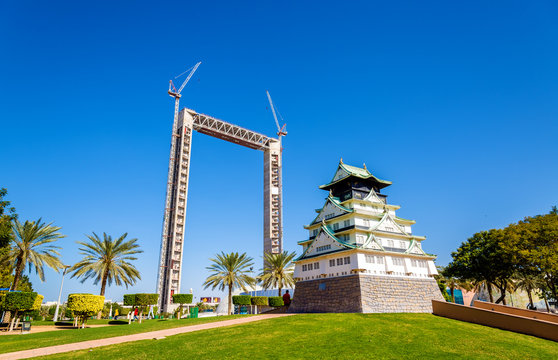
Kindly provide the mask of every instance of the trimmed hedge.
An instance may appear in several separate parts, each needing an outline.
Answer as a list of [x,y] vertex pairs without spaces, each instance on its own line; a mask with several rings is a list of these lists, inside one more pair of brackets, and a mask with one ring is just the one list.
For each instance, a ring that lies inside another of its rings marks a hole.
[[234,305],[251,305],[251,296],[249,295],[236,295],[231,297]]
[[135,294],[135,305],[139,306],[143,306],[156,305],[158,301],[159,294],[145,293],[141,293],[139,294]]
[[126,294],[124,295],[123,296],[123,302],[124,306],[131,306],[135,305],[135,294]]
[[284,303],[282,297],[269,297],[269,306],[276,307],[284,306]]
[[174,294],[172,298],[174,303],[183,304],[188,304],[192,303],[193,299],[193,294]]
[[95,315],[103,309],[105,297],[104,296],[89,294],[69,294],[67,304],[67,310],[72,312],[83,327],[84,327],[88,317]]
[[35,304],[36,300],[41,301],[37,304],[39,309],[42,302],[44,296],[39,295],[35,292],[8,292],[3,295],[2,310],[13,311],[22,311],[33,310],[37,305]]
[[253,296],[255,297],[251,297],[251,304],[254,305],[263,306],[267,306],[269,303],[268,297],[264,296]]

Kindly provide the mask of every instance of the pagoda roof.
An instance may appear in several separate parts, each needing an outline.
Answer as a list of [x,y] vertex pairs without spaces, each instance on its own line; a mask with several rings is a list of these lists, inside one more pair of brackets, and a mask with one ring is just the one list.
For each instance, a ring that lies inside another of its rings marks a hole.
[[376,177],[367,169],[365,163],[363,168],[361,168],[345,164],[340,160],[337,170],[332,180],[327,184],[319,186],[320,189],[328,190],[330,188],[334,185],[352,176],[357,178],[364,179],[368,179],[373,180],[377,184],[380,189],[388,186],[392,184],[392,181],[383,180]]
[[345,213],[352,213],[353,209],[348,208],[342,205],[340,199],[337,197],[335,197],[330,193],[328,197],[327,197],[323,207],[315,212],[319,213],[318,214],[312,221],[309,226],[320,222],[319,218],[322,213],[326,207],[328,203],[331,203],[332,205],[340,210]]

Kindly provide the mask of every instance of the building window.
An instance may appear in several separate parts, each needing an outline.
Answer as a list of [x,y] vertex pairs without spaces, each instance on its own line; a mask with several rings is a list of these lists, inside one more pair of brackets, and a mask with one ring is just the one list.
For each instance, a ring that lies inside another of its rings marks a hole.
[[406,242],[404,241],[399,241],[399,245],[401,249],[402,247],[404,250],[407,246],[406,247]]
[[411,263],[412,267],[417,267],[417,260],[413,259],[411,259]]
[[385,229],[386,231],[393,232],[394,231],[393,227],[390,227],[386,226]]
[[423,268],[427,268],[427,262],[424,260],[420,260],[419,263],[419,267]]
[[309,271],[313,270],[313,264],[308,264],[308,269]]
[[393,248],[394,246],[394,241],[392,240],[387,240],[387,247],[389,247]]
[[315,228],[312,232],[312,236],[316,236],[318,232],[317,228],[316,230]]
[[376,259],[378,264],[384,264],[384,258],[380,256],[377,256]]
[[343,265],[343,260],[342,258],[338,258],[337,260],[336,258],[337,264],[337,266],[339,266]]
[[325,245],[317,247],[316,251],[319,252],[320,252],[324,251],[329,250],[331,249],[331,245],[327,244],[329,245]]
[[404,260],[401,258],[392,258],[393,264],[397,266],[403,266],[404,264]]
[[307,271],[307,265],[305,264],[303,266],[302,264],[302,269],[303,273],[305,271]]
[[350,225],[350,220],[345,220],[344,223],[344,227],[349,227]]
[[376,262],[374,260],[374,256],[370,255],[365,255],[365,262],[368,263],[372,263]]
[[344,260],[344,264],[350,264],[350,257],[345,257]]
[[335,230],[335,231],[339,229],[339,223],[334,223],[333,226],[333,230]]
[[329,259],[329,266],[331,267],[335,266],[335,259],[331,259],[330,261]]
[[319,269],[319,262],[315,262],[317,263],[314,263],[314,269]]
[[370,225],[370,220],[368,219],[364,219],[363,221],[365,226],[369,227]]

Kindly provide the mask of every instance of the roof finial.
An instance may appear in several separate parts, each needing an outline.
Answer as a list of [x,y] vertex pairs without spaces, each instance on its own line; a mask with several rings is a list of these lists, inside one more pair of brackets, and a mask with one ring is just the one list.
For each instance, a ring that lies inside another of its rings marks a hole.
[[333,193],[331,188],[330,187],[329,194],[331,196],[333,196]]
[[364,164],[363,162],[363,167],[366,171],[367,169],[365,162]]
[[341,156],[340,160],[340,164],[343,164],[343,160]]

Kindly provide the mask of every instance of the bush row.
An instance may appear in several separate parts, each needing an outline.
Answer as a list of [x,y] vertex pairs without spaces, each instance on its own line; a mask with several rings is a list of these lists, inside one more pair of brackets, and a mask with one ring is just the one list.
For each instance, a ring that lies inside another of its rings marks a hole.
[[241,305],[239,306],[252,305],[266,306],[279,307],[284,305],[282,297],[276,296],[278,297],[255,296],[253,297],[249,295],[237,295],[232,297],[232,301],[234,305]]

